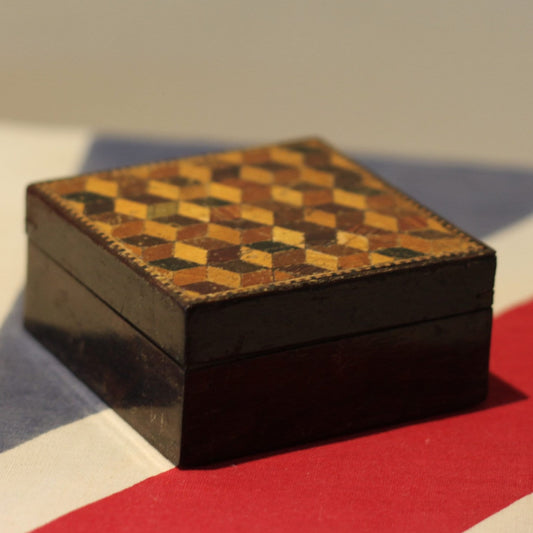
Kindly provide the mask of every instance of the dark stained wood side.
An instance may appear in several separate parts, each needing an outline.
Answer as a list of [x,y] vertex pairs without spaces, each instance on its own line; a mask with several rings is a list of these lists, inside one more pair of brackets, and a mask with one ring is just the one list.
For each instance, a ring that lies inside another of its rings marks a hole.
[[189,467],[352,433],[369,428],[408,421],[469,406],[483,400],[487,394],[488,365],[491,325],[491,310],[483,310],[462,315],[279,352],[226,364],[220,364],[192,370],[187,373],[185,390],[181,466]]
[[184,373],[176,363],[121,317],[30,243],[28,256],[29,264],[25,301],[25,327],[78,377],[106,402],[126,421],[175,464],[179,463]]
[[36,247],[30,244],[25,316],[25,326],[71,370],[171,461],[183,467],[191,467],[357,432],[364,429],[407,421],[472,405],[486,397],[491,321],[491,310],[485,310],[341,339],[183,371],[178,364],[151,343],[148,339]]

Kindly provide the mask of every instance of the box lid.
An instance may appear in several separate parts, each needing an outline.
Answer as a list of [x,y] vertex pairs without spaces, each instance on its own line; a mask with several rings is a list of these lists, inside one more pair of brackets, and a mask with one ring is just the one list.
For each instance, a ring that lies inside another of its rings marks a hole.
[[491,306],[495,261],[494,251],[469,236],[322,141],[314,138],[279,144],[118,169],[35,184],[27,189],[27,230],[30,240],[183,366],[202,365],[277,349],[469,312]]

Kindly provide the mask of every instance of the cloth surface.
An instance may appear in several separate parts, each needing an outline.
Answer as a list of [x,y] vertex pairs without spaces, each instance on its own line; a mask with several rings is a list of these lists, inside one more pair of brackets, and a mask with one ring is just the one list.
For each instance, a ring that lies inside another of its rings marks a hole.
[[[43,531],[144,531],[148,530],[215,531],[463,531],[475,525],[475,531],[491,531],[491,527],[513,526],[513,531],[533,531],[533,399],[533,280],[531,276],[533,224],[533,172],[370,157],[357,157],[371,168],[445,217],[497,248],[499,263],[489,398],[473,410],[284,452],[193,471],[176,470],[21,328],[22,296],[18,297],[0,331],[0,530],[25,531],[41,525]],[[99,136],[88,149],[82,169],[89,170],[216,150],[223,144],[160,143]]]

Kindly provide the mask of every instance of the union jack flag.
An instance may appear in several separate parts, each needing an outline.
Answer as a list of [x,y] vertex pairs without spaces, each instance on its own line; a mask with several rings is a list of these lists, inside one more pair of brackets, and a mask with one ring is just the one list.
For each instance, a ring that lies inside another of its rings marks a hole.
[[[0,531],[41,530],[45,532],[100,531],[219,531],[244,532],[345,531],[452,532],[533,531],[533,170],[458,165],[359,155],[358,159],[429,207],[496,249],[498,258],[489,398],[476,408],[415,423],[214,467],[184,471],[177,470],[22,329],[23,232],[7,237],[1,281],[5,305],[1,307],[0,356]],[[90,138],[84,134],[75,143],[58,137],[47,153],[35,139],[21,139],[41,172],[73,173],[79,169],[90,170],[209,151],[221,146],[152,143],[104,137]],[[30,167],[16,167],[7,190],[16,208],[0,215],[6,236],[23,219],[21,193],[26,183],[39,178],[38,172],[18,176]],[[59,166],[46,166],[52,150],[64,155]]]

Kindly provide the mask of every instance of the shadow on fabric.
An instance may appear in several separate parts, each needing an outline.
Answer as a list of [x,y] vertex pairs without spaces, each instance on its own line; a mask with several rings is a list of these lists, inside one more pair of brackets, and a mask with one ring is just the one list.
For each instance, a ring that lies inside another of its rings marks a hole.
[[0,453],[49,431],[107,408],[105,404],[92,393],[44,348],[25,331],[22,324],[24,296],[21,292],[0,330]]

